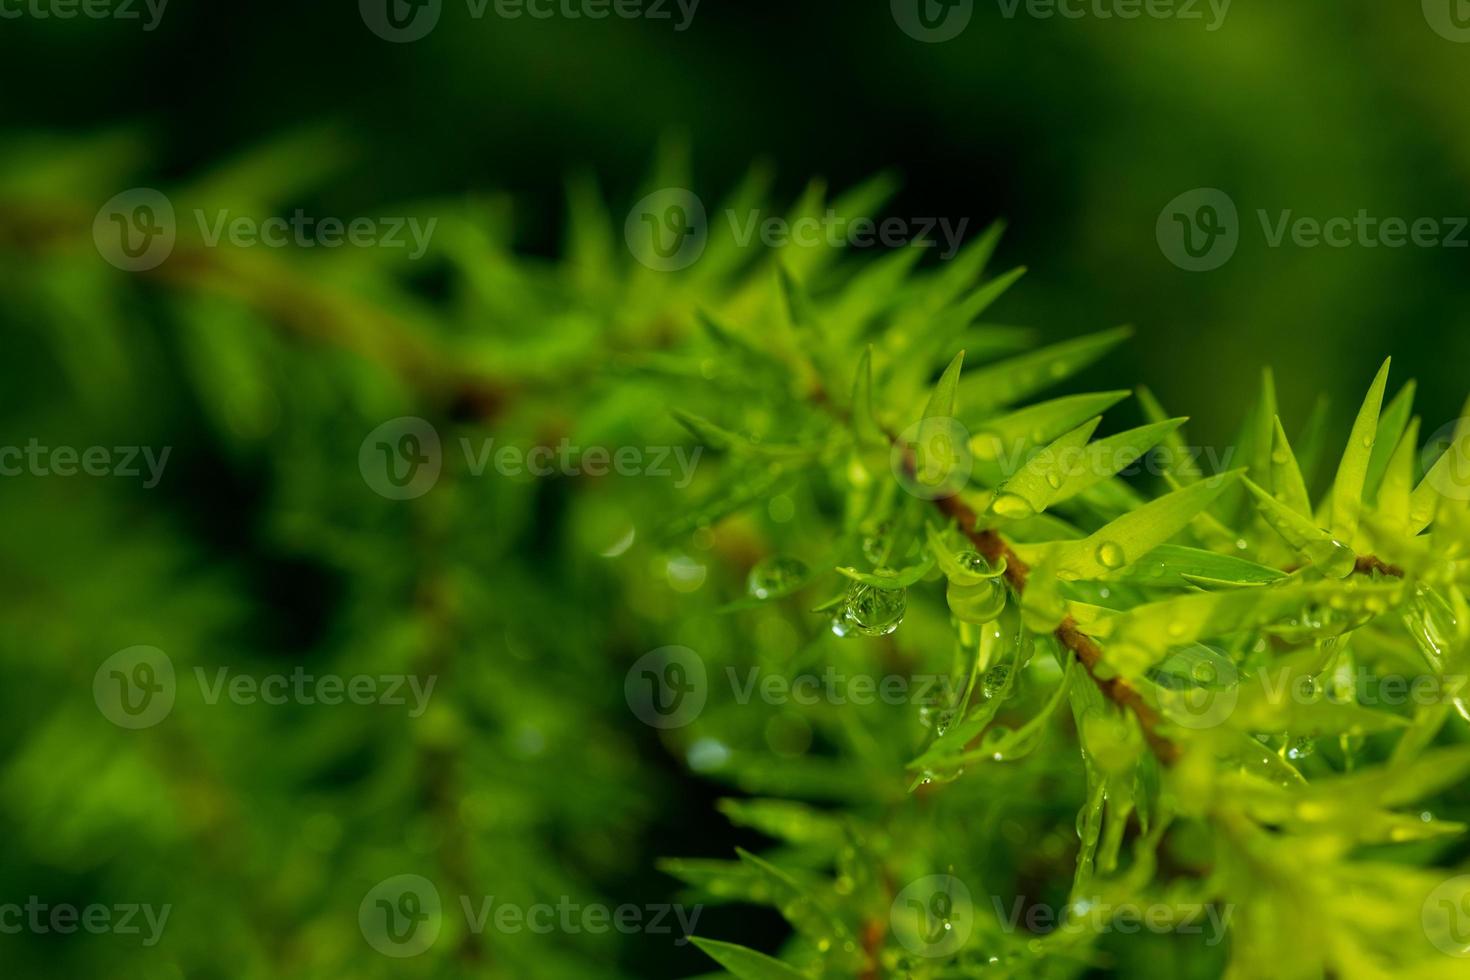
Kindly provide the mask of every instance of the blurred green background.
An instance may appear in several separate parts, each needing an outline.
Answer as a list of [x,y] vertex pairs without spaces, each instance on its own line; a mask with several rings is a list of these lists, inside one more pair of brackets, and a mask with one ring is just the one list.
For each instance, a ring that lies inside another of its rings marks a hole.
[[[1325,218],[1358,212],[1410,219],[1464,214],[1470,142],[1464,91],[1470,48],[1434,33],[1417,3],[1398,10],[1368,3],[1232,4],[1218,31],[1206,21],[1005,18],[997,2],[980,3],[967,30],[946,44],[919,44],[897,29],[886,4],[702,2],[686,32],[665,21],[473,18],[450,2],[435,32],[414,44],[388,45],[334,7],[232,10],[174,1],[153,33],[110,22],[6,22],[5,119],[13,130],[82,131],[136,124],[146,132],[156,174],[182,175],[294,127],[336,124],[353,140],[353,164],[311,203],[322,213],[353,214],[405,198],[500,189],[516,196],[518,240],[535,251],[554,252],[562,234],[562,176],[589,167],[618,205],[626,206],[660,136],[682,132],[692,148],[697,192],[722,193],[759,157],[773,162],[783,202],[818,174],[840,188],[888,168],[905,180],[893,214],[1011,220],[1002,259],[1032,269],[1005,312],[1059,334],[1122,322],[1138,325],[1137,362],[1117,380],[1154,384],[1167,406],[1214,423],[1267,360],[1296,380],[1283,417],[1301,417],[1316,391],[1354,400],[1375,354],[1394,354],[1400,370],[1421,380],[1427,419],[1459,408],[1457,366],[1466,360],[1464,249],[1267,248],[1255,209]],[[1156,215],[1175,195],[1203,185],[1227,190],[1248,220],[1236,258],[1215,274],[1187,274],[1162,259],[1153,237]],[[1227,397],[1226,405],[1200,401],[1205,389]],[[1182,359],[1205,370],[1198,376],[1174,369]]]
[[[655,546],[644,537],[618,563],[600,558],[629,528],[647,528],[686,500],[668,489],[568,480],[445,481],[427,506],[405,508],[366,492],[356,466],[362,438],[385,418],[431,411],[446,442],[464,434],[640,445],[681,440],[662,387],[621,392],[605,374],[611,356],[655,345],[658,327],[608,321],[607,295],[557,264],[568,249],[567,178],[593,176],[619,230],[664,140],[689,147],[689,185],[711,204],[764,161],[783,207],[816,175],[837,191],[889,170],[903,181],[885,214],[1010,223],[995,268],[1030,267],[992,315],[1050,340],[1128,322],[1136,339],[1085,377],[1088,388],[1149,385],[1205,445],[1225,444],[1267,363],[1280,381],[1282,415],[1300,426],[1320,394],[1333,401],[1333,443],[1381,358],[1418,383],[1427,432],[1458,415],[1470,356],[1467,249],[1268,246],[1255,215],[1449,217],[1470,213],[1470,48],[1436,34],[1417,4],[1235,3],[1214,32],[1201,20],[1002,17],[1001,6],[979,2],[967,31],[945,44],[921,44],[898,29],[886,3],[702,2],[688,31],[652,20],[474,19],[452,1],[427,39],[395,46],[372,35],[352,5],[210,5],[173,0],[155,31],[112,20],[0,19],[0,272],[5,444],[172,446],[168,472],[155,491],[125,480],[3,479],[6,689],[0,702],[0,832],[8,842],[0,900],[171,902],[176,909],[159,950],[89,936],[0,936],[18,975],[215,976],[691,976],[709,968],[694,950],[644,935],[482,941],[450,930],[458,959],[374,959],[355,927],[356,904],[376,880],[417,869],[449,894],[576,895],[611,903],[671,901],[679,886],[652,867],[664,855],[721,858],[762,838],[730,827],[714,806],[721,793],[626,710],[621,677],[639,655],[666,642],[712,649],[746,643],[707,611],[737,593],[760,536]],[[273,214],[437,214],[446,253],[414,269],[393,258],[271,256],[278,268],[241,263],[273,301],[237,304],[215,292],[177,294],[106,267],[89,244],[92,216],[111,195],[138,185],[181,189],[182,201],[223,171],[222,201],[268,201]],[[166,649],[182,674],[197,665],[260,674],[306,664],[344,673],[432,669],[443,693],[422,721],[384,712],[212,708],[182,694],[167,727],[123,735],[96,714],[89,683],[105,656],[138,643]],[[1241,246],[1219,270],[1186,273],[1161,253],[1154,226],[1167,201],[1199,186],[1224,189],[1241,209]],[[427,370],[458,385],[425,400],[377,315],[397,316],[414,342],[455,351]],[[710,908],[699,932],[771,949],[785,930],[774,913]],[[476,373],[521,380],[515,397],[486,410]],[[761,649],[797,645],[790,626],[765,624]],[[218,167],[271,145],[293,147],[232,172]],[[305,306],[294,291],[310,287],[342,299]],[[693,591],[679,587],[684,560],[702,569]]]

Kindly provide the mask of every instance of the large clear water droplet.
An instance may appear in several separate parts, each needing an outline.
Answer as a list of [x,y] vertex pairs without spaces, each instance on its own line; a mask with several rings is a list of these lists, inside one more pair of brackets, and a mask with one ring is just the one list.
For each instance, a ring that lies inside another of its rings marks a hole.
[[1105,541],[1098,545],[1096,556],[1100,564],[1109,569],[1119,569],[1127,563],[1126,554],[1121,545],[1113,541]]
[[982,574],[990,572],[990,566],[987,560],[978,551],[968,550],[957,554],[956,559],[957,563],[967,570]]
[[881,636],[890,634],[898,628],[906,611],[906,589],[883,589],[861,583],[855,582],[849,587],[844,603],[841,619],[850,632],[866,636]]

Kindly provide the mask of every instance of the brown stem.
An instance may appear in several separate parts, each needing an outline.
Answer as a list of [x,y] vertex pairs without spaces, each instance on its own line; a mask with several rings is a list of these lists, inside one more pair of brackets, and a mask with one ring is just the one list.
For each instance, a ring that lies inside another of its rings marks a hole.
[[1374,572],[1393,577],[1402,578],[1406,575],[1404,570],[1399,566],[1386,562],[1374,555],[1362,555],[1357,557],[1353,571],[1358,574],[1368,574]]
[[[1158,731],[1163,719],[1137,690],[1120,677],[1100,677],[1098,667],[1102,661],[1102,650],[1094,640],[1081,631],[1072,617],[1067,615],[1055,631],[1055,635],[1065,648],[1072,650],[1100,690],[1106,697],[1134,715],[1148,744],[1160,761],[1169,766],[1180,758],[1180,747]],[[1017,595],[1023,594],[1030,570],[1004,539],[992,529],[977,530],[978,518],[974,511],[957,496],[936,500],[940,510],[957,522],[961,530],[981,554],[993,563],[1004,559],[1006,564],[1005,577]]]

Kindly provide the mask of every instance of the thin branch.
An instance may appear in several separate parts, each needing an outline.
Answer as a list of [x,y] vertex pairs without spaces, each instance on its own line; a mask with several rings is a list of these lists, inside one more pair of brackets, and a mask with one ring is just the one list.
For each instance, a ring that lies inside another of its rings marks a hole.
[[1401,567],[1384,561],[1376,556],[1371,554],[1358,556],[1355,563],[1354,572],[1358,574],[1369,574],[1375,572],[1392,577],[1401,578],[1405,577],[1405,572]]
[[[1099,689],[1106,697],[1134,715],[1147,742],[1161,762],[1170,766],[1181,756],[1180,747],[1159,732],[1163,719],[1138,691],[1120,677],[1102,677],[1097,672],[1103,658],[1101,647],[1081,630],[1070,615],[1063,619],[1054,634],[1064,647],[1073,651]],[[1004,559],[1006,566],[1005,577],[1018,597],[1024,593],[1030,569],[999,534],[992,530],[976,530],[979,520],[974,511],[956,495],[934,501],[941,511],[956,521],[961,530],[981,554],[994,564]]]

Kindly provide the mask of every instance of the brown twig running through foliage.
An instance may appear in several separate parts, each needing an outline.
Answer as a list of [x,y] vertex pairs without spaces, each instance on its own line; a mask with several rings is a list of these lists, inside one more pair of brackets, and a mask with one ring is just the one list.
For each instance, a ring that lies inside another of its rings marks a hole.
[[[1096,670],[1102,659],[1102,650],[1094,640],[1079,629],[1071,615],[1063,619],[1054,633],[1064,647],[1073,651],[1103,694],[1136,717],[1145,738],[1156,756],[1166,765],[1173,764],[1181,755],[1180,747],[1158,731],[1163,719],[1157,710],[1133,687],[1120,677],[1100,677]],[[956,496],[935,500],[941,511],[956,521],[961,530],[981,554],[994,564],[1004,559],[1006,565],[1005,578],[1019,597],[1024,591],[1030,569],[999,534],[991,529],[977,530],[979,520],[974,511]],[[1354,570],[1358,574],[1378,573],[1399,578],[1404,577],[1404,570],[1371,554],[1357,557]]]
[[1406,575],[1404,570],[1399,566],[1386,562],[1374,555],[1363,555],[1356,558],[1354,572],[1358,574],[1369,574],[1375,572],[1391,577],[1402,578]]
[[[1163,719],[1140,693],[1120,677],[1103,678],[1096,671],[1102,660],[1102,651],[1095,641],[1080,630],[1071,616],[1066,616],[1054,633],[1064,647],[1073,651],[1094,682],[1106,697],[1134,715],[1147,742],[1160,761],[1167,765],[1176,762],[1181,753],[1178,745],[1158,731]],[[1005,577],[1018,596],[1024,592],[1030,570],[1004,539],[993,530],[976,530],[979,516],[957,496],[935,500],[941,511],[956,521],[961,530],[981,554],[993,563],[1005,559]]]

